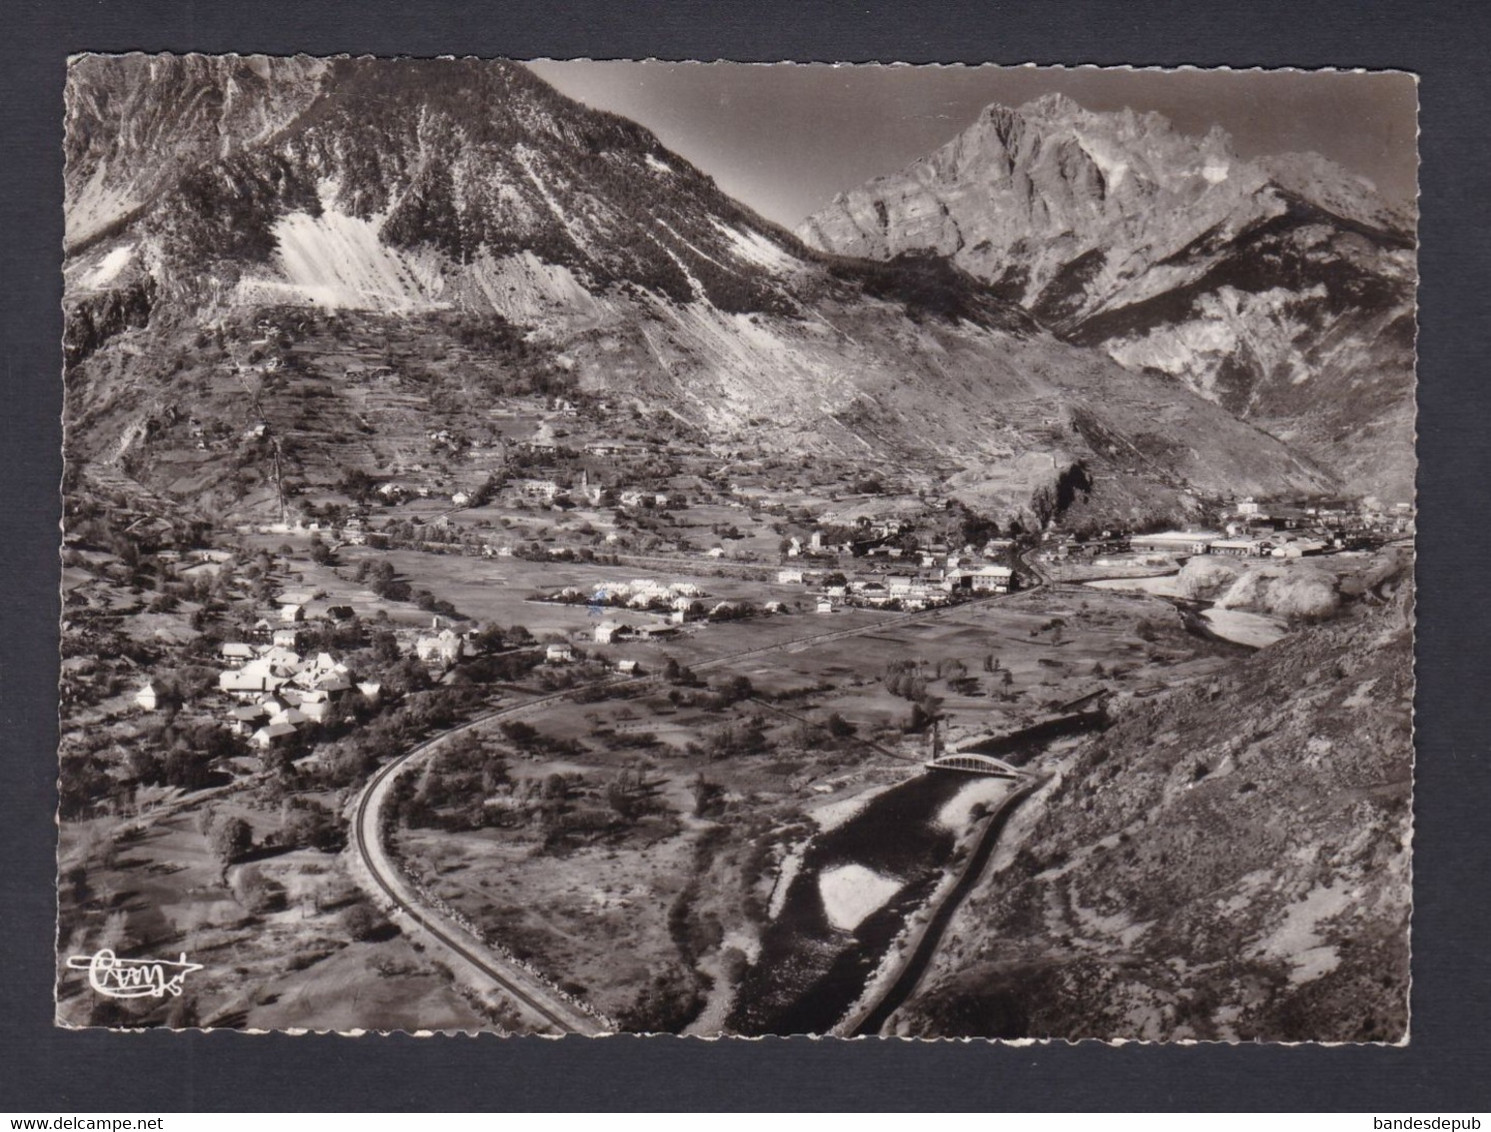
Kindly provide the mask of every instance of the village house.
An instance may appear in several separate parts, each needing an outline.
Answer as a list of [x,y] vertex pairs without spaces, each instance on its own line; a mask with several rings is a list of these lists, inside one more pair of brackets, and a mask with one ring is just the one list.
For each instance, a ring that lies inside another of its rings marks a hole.
[[281,620],[285,622],[297,623],[304,622],[306,615],[306,611],[304,605],[294,604],[282,605],[280,612]]
[[258,662],[265,664],[269,669],[277,675],[282,675],[288,678],[300,670],[302,663],[302,658],[299,653],[278,645],[269,648],[258,658]]
[[1010,567],[995,565],[986,565],[973,570],[964,570],[948,574],[944,584],[949,593],[961,590],[979,593],[1008,593],[1013,587],[1013,571]]
[[552,643],[547,646],[545,657],[546,662],[556,664],[573,662],[575,658],[573,647],[567,643]]
[[783,569],[778,572],[777,579],[778,584],[786,585],[789,584],[802,584],[804,581],[804,572],[800,569]]
[[296,733],[296,725],[286,722],[271,723],[261,728],[253,734],[250,740],[252,744],[262,750],[267,750],[278,742],[287,739]]
[[301,631],[293,628],[281,628],[274,631],[271,636],[271,641],[274,646],[290,650],[296,650],[300,647],[303,635]]
[[1231,538],[1215,540],[1210,544],[1208,552],[1214,555],[1234,557],[1263,557],[1273,549],[1273,544],[1263,539]]
[[452,495],[451,500],[452,504],[456,507],[466,507],[470,505],[471,501],[471,494],[465,491],[457,491]]
[[269,720],[269,726],[287,724],[293,726],[298,726],[307,722],[309,717],[299,706],[287,706],[279,712],[272,714]]
[[239,668],[255,658],[256,652],[253,646],[242,642],[224,642],[219,649],[219,657],[222,662],[232,668]]
[[261,657],[239,668],[223,671],[219,676],[219,690],[242,699],[256,699],[266,693],[273,693],[288,682],[289,676],[277,674],[265,658]]
[[324,722],[330,717],[333,708],[332,695],[329,691],[322,689],[315,689],[302,695],[298,706],[299,710],[306,718],[316,722]]
[[147,711],[155,711],[159,703],[159,696],[153,682],[148,682],[135,693],[134,702],[140,709]]
[[304,688],[338,693],[348,691],[352,686],[351,674],[348,666],[325,652],[321,652],[312,660],[304,664],[293,678],[293,682]]
[[1293,559],[1323,553],[1329,545],[1326,540],[1317,538],[1295,538],[1288,541],[1282,545],[1276,546],[1271,550],[1271,556],[1276,558]]
[[251,735],[258,725],[267,718],[270,713],[267,708],[260,704],[237,706],[228,712],[228,727],[235,735],[246,736]]
[[595,627],[594,636],[596,643],[603,644],[610,644],[620,636],[625,634],[627,626],[615,621],[608,620],[602,622]]
[[417,639],[415,648],[418,659],[427,664],[451,665],[470,652],[468,643],[462,636],[447,628],[432,636],[423,636]]
[[662,640],[675,635],[679,632],[678,626],[666,621],[653,624],[637,626],[633,630],[633,634],[639,641],[647,641]]
[[560,494],[561,488],[556,482],[550,479],[522,479],[514,482],[513,487],[518,495],[525,499],[550,503]]
[[832,614],[835,609],[833,601],[827,597],[820,597],[816,603],[816,612],[820,614]]
[[638,662],[634,659],[626,659],[618,662],[617,669],[620,674],[625,675],[636,675],[638,671]]
[[621,454],[627,451],[630,446],[626,441],[611,439],[599,439],[586,443],[583,447],[583,451],[587,454],[597,456],[612,456]]

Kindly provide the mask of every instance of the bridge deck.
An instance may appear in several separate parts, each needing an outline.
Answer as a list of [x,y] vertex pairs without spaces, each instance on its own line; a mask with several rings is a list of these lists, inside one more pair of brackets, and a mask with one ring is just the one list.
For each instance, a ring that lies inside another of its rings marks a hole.
[[965,752],[953,752],[928,761],[927,766],[934,769],[944,769],[1002,777],[1019,777],[1021,772],[1011,765],[999,759],[987,755]]

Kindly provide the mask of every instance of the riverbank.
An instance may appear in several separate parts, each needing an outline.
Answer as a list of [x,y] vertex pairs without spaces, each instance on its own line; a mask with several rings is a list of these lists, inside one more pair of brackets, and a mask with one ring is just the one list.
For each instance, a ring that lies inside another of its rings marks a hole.
[[1145,577],[1093,579],[1082,584],[1096,589],[1145,594],[1166,599],[1189,613],[1196,615],[1210,633],[1221,639],[1254,649],[1266,647],[1277,642],[1287,635],[1289,629],[1281,618],[1243,610],[1223,608],[1212,603],[1196,600],[1187,593],[1177,573]]
[[969,892],[979,883],[1015,809],[1039,787],[1039,781],[1020,783],[1005,781],[1003,792],[983,819],[962,869],[950,874],[918,914],[909,919],[902,939],[889,949],[880,968],[868,982],[861,997],[834,1032],[853,1037],[879,1034],[888,1020],[916,989],[938,948],[944,932]]
[[929,905],[936,907],[960,874],[957,865],[976,850],[986,807],[999,805],[1014,786],[1009,781],[937,771],[919,774],[888,789],[875,787],[856,800],[855,812],[819,831],[794,857],[780,909],[763,936],[760,960],[742,982],[729,1028],[741,1034],[830,1033],[861,1000],[899,938]]

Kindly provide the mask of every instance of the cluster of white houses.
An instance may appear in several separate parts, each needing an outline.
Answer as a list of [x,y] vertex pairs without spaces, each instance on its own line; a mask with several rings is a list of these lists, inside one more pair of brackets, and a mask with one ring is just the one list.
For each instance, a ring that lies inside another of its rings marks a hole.
[[[824,585],[816,603],[818,613],[832,613],[839,605],[883,606],[895,603],[904,609],[914,611],[949,603],[955,595],[1009,593],[1016,585],[1012,567],[996,564],[981,564],[975,566],[957,567],[929,575],[911,574],[865,575],[847,579],[841,583]],[[777,584],[810,584],[820,581],[824,575],[795,568],[784,568],[777,573]]]
[[358,682],[345,664],[323,651],[308,658],[281,644],[257,645],[229,641],[220,647],[219,657],[226,666],[219,674],[218,689],[240,702],[228,714],[229,727],[263,749],[294,735],[301,724],[326,722],[347,709],[353,696],[375,703],[382,691],[378,683]]

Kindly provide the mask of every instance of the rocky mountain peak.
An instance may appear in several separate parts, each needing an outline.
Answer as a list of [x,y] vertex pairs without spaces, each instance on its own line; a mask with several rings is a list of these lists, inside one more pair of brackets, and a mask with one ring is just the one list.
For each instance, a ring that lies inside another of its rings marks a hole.
[[[797,228],[805,244],[837,253],[879,259],[930,253],[947,259],[1069,340],[1104,349],[1124,366],[1162,371],[1246,418],[1256,420],[1358,479],[1364,488],[1407,499],[1412,468],[1412,217],[1382,201],[1370,181],[1315,153],[1243,158],[1219,125],[1199,137],[1182,133],[1159,113],[1089,111],[1062,94],[1048,94],[1017,107],[988,106],[962,134],[904,169],[841,194]],[[1365,461],[1353,437],[1388,434],[1392,458]]]

